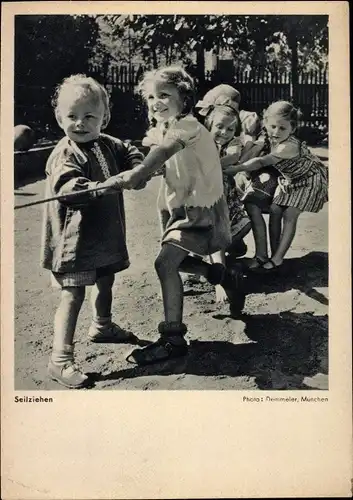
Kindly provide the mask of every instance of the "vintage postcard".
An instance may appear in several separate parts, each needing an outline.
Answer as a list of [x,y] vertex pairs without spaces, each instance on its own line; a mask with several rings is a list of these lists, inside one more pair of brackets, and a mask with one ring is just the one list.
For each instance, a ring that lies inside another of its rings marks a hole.
[[347,2],[60,2],[2,2],[1,102],[1,269],[2,499],[57,499],[350,497],[352,472],[352,366],[351,305],[349,23]]

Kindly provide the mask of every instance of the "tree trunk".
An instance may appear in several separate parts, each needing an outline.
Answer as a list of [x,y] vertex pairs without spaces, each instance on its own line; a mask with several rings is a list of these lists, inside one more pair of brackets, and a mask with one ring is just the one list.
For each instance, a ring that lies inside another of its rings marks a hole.
[[158,61],[157,57],[156,50],[154,47],[152,50],[153,65],[154,69],[158,68]]
[[205,53],[202,44],[198,44],[196,50],[196,57],[197,77],[200,83],[202,86],[205,82]]

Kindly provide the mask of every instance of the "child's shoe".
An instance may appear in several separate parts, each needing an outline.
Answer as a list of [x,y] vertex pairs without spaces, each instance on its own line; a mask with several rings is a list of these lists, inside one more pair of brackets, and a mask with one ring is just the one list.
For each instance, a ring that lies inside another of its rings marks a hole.
[[135,343],[137,339],[134,334],[123,329],[116,324],[111,321],[108,325],[102,326],[97,325],[97,323],[93,321],[89,329],[88,336],[88,340],[95,343]]
[[161,322],[158,327],[159,332],[161,336],[157,341],[143,348],[136,349],[126,358],[128,362],[133,362],[141,366],[143,366],[166,361],[184,356],[188,353],[188,346],[184,336],[188,330],[185,324]]
[[87,385],[88,381],[88,376],[81,372],[72,360],[64,364],[54,364],[52,360],[50,360],[48,366],[48,374],[51,379],[68,388],[81,388]]

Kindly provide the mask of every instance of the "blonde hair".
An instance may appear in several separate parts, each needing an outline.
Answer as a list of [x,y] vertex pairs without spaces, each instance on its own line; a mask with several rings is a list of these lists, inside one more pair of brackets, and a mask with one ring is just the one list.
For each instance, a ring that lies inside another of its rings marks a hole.
[[226,105],[221,105],[219,106],[215,106],[205,118],[204,122],[204,126],[210,131],[212,127],[215,115],[218,113],[225,115],[225,116],[234,117],[234,119],[237,123],[235,130],[234,137],[238,137],[242,131],[242,127],[238,111]]
[[290,102],[286,101],[276,101],[269,106],[264,112],[264,121],[271,117],[279,117],[289,121],[291,125],[294,130],[298,127],[299,120],[301,119],[302,115],[299,109],[295,108]]
[[103,104],[104,110],[104,119],[103,128],[108,125],[110,118],[110,109],[109,96],[107,90],[99,83],[94,79],[83,74],[76,74],[66,78],[57,86],[52,102],[56,113],[60,112],[60,106],[63,99],[68,96],[71,98],[83,98],[90,97],[98,99]]
[[[184,107],[180,117],[185,116],[191,112],[195,101],[195,87],[193,78],[185,71],[183,67],[175,65],[163,67],[146,72],[143,77],[138,86],[138,88],[145,100],[148,94],[147,89],[148,84],[158,81],[166,83],[175,87],[184,101]],[[154,120],[149,116],[150,122]]]

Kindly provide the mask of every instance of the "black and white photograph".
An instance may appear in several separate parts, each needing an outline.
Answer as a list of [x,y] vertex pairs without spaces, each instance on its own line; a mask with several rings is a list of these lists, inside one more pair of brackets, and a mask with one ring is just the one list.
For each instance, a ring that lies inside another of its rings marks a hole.
[[[70,388],[164,390],[255,390],[328,389],[328,173],[329,138],[328,119],[329,32],[327,15],[96,15],[20,15],[15,17],[14,148],[15,204],[15,388],[20,390]],[[87,101],[80,116],[81,100]]]
[[352,374],[350,222],[349,37],[348,2],[309,2],[96,2],[56,2],[2,2],[1,39],[1,311],[2,499],[11,500],[246,498],[351,497],[352,445]]

